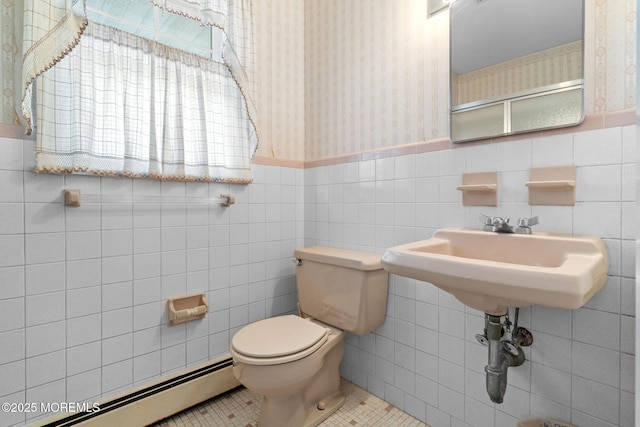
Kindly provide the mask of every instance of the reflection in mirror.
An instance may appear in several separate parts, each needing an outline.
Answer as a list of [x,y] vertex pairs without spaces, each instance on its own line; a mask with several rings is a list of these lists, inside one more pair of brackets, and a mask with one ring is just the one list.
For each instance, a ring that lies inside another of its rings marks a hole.
[[524,132],[577,125],[583,121],[583,77],[584,0],[456,0],[450,9],[451,107],[451,138],[453,142],[462,142]]

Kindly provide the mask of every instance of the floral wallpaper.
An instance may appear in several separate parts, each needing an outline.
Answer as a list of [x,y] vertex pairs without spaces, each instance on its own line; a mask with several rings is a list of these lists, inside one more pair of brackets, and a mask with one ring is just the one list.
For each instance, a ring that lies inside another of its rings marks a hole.
[[410,143],[424,139],[425,105],[425,40],[424,33],[427,13],[425,0],[384,0],[380,1],[356,0],[305,1],[305,159],[317,159]]
[[1,46],[0,61],[0,123],[18,125],[22,124],[21,117],[18,113],[19,109],[20,87],[19,81],[20,71],[21,49],[21,41],[14,36],[14,28],[22,28],[22,0],[3,0],[0,4],[0,42]]
[[585,75],[586,81],[585,100],[587,113],[594,112],[607,112],[635,107],[636,68],[637,64],[635,45],[637,18],[635,0],[587,0],[586,17],[585,54]]
[[304,47],[304,0],[279,0],[275,1],[253,1],[256,26],[257,82],[258,95],[257,104],[259,119],[260,144],[256,154],[258,156],[282,160],[304,161],[304,136],[305,116],[304,105],[305,91],[304,68],[305,64]]
[[[448,10],[427,19],[427,2],[422,0],[277,0],[253,2],[257,26],[258,92],[259,123],[261,144],[257,153],[258,157],[292,161],[314,160],[448,137],[449,75]],[[586,0],[585,63],[585,109],[587,114],[599,114],[635,108],[636,72],[636,0]],[[0,123],[20,124],[15,110],[18,87],[14,78],[20,49],[19,43],[11,37],[13,25],[20,25],[21,14],[16,12],[16,6],[22,0],[3,0],[0,4],[0,18],[2,46],[0,69]]]
[[[448,137],[449,77],[448,10],[427,19],[426,0],[330,0],[316,1],[306,0],[305,6],[305,160],[311,160],[396,146]],[[585,21],[585,111],[587,115],[635,108],[636,64],[636,0],[586,0]]]

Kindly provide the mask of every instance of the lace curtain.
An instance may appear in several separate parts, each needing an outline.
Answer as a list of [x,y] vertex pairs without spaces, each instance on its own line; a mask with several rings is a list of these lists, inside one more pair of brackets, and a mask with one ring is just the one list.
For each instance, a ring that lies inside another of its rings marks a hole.
[[[257,134],[254,123],[255,111],[253,104],[253,39],[250,0],[150,0],[169,11],[189,16],[182,7],[206,7],[216,12],[197,16],[214,16],[215,20],[203,22],[223,29],[225,36],[221,63],[175,49],[108,27],[86,21],[73,0],[66,0],[69,14],[63,14],[59,25],[39,33],[43,37],[31,46],[56,44],[45,61],[36,53],[24,56],[25,62],[32,61],[31,71],[23,73],[25,85],[24,114],[30,119],[33,82],[36,76],[37,172],[82,172],[103,175],[127,176],[174,180],[193,180],[247,183],[251,181],[250,160],[257,147]],[[77,32],[62,30],[66,22],[75,22]],[[32,7],[44,0],[33,0]]]
[[62,59],[78,42],[87,24],[86,13],[84,7],[84,0],[24,0],[23,45],[24,52],[22,60],[22,81],[23,85],[22,102],[23,114],[26,120],[27,134],[31,134],[33,110],[32,103],[32,87],[35,79]]
[[176,14],[181,15],[198,22],[202,25],[214,26],[222,30],[226,38],[223,43],[222,50],[222,58],[248,100],[247,107],[251,117],[255,117],[255,81],[254,77],[255,66],[253,24],[251,0],[148,0],[153,4],[160,8]]

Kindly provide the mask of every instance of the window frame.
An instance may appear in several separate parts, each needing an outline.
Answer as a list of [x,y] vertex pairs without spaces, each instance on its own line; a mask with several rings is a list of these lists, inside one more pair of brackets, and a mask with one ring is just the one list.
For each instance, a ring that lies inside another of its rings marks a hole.
[[[105,25],[112,25],[112,22],[103,21],[103,17],[121,24],[116,27],[123,31],[131,33],[140,37],[146,37],[147,33],[154,36],[148,38],[157,42],[168,45],[174,48],[196,54],[217,62],[223,62],[222,54],[223,33],[219,28],[212,26],[200,26],[209,30],[209,47],[199,44],[197,49],[190,50],[183,48],[194,42],[185,38],[181,38],[179,34],[173,34],[161,31],[161,19],[164,14],[171,19],[182,21],[186,24],[192,25],[195,21],[183,16],[170,13],[157,7],[151,2],[147,0],[134,0],[147,2],[153,13],[153,28],[138,21],[130,19],[125,16],[118,16],[91,5],[93,0],[87,0],[86,10],[88,19]],[[131,26],[142,30],[143,34],[134,33],[130,31]],[[167,43],[167,39],[175,43]],[[124,0],[128,2],[133,0]]]

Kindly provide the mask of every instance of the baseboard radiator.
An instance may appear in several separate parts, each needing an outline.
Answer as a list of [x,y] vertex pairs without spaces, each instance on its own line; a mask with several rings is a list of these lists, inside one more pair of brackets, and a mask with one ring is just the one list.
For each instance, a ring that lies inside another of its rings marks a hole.
[[98,427],[129,426],[133,427],[146,426],[240,386],[239,382],[234,378],[232,370],[232,360],[229,356],[158,382],[135,390],[103,402],[99,402],[99,410],[92,412],[81,412],[69,414],[62,414],[40,421],[30,426],[49,427],[77,426],[88,427]]

